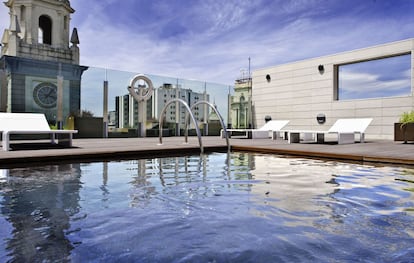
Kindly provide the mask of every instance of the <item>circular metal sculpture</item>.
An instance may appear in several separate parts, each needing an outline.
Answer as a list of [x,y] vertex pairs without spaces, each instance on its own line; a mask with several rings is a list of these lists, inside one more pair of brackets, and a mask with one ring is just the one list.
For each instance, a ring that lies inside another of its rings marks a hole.
[[145,101],[149,99],[152,95],[154,90],[153,84],[152,82],[147,76],[139,74],[132,78],[128,87],[128,89],[129,93],[133,96],[135,100],[140,101]]

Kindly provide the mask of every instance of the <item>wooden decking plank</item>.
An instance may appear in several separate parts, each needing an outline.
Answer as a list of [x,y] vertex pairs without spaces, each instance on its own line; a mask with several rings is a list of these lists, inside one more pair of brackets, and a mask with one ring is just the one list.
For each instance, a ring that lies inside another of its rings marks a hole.
[[[161,156],[181,154],[196,154],[200,152],[197,137],[189,137],[189,141],[186,145],[183,137],[169,137],[163,138],[163,144],[159,146],[159,138],[151,138],[125,138],[93,139],[73,139],[73,148],[51,148],[43,147],[39,149],[25,149],[6,152],[0,150],[0,165],[5,166],[13,164],[24,164],[30,162],[52,162],[82,160],[103,158],[110,159],[129,158],[133,157],[142,158],[153,156]],[[414,165],[414,143],[405,144],[388,140],[370,140],[365,143],[360,143],[339,145],[330,143],[322,144],[309,143],[289,144],[283,140],[257,139],[229,139],[233,150],[292,155],[316,158],[322,158],[366,162],[373,162]],[[217,137],[203,136],[201,140],[206,151],[227,151],[226,140]]]

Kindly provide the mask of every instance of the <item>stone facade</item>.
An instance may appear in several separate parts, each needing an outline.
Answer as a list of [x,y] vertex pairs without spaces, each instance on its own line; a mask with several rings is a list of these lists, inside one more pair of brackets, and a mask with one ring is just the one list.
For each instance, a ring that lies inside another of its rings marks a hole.
[[[70,15],[74,12],[68,0],[10,0],[4,3],[9,8],[10,20],[10,27],[3,32],[0,64],[0,86],[0,110],[8,112],[37,112],[45,114],[49,122],[53,123],[57,121],[61,124],[67,116],[80,114],[80,103],[81,75],[88,68],[79,64],[79,40],[76,28],[72,31],[71,39],[69,38],[70,26]],[[59,103],[58,94],[63,94],[62,104]]]

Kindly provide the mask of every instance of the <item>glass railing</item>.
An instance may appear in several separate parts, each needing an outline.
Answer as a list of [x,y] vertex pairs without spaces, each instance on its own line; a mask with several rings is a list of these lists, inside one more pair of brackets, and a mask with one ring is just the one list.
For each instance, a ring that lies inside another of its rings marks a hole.
[[[161,110],[169,100],[178,96],[191,106],[197,101],[206,100],[215,104],[223,119],[225,124],[228,124],[228,98],[233,92],[233,86],[216,83],[171,77],[101,68],[90,67],[82,74],[81,87],[81,110],[78,116],[70,116],[77,120],[73,125],[79,132],[79,137],[100,137],[100,135],[112,137],[158,136],[158,124]],[[151,98],[146,101],[146,119],[144,123],[140,120],[138,103],[129,94],[128,87],[132,79],[139,74],[144,75],[150,79],[154,88],[154,92]],[[196,108],[195,116],[204,135],[218,135],[220,128],[220,124],[215,112],[208,107],[201,106]],[[183,107],[173,104],[167,112],[164,121],[165,135],[183,135],[182,130],[184,126],[185,114]],[[107,87],[107,104],[108,118],[104,118],[104,86],[106,81]],[[146,133],[140,132],[140,125],[145,125]],[[93,129],[95,132],[86,132]]]

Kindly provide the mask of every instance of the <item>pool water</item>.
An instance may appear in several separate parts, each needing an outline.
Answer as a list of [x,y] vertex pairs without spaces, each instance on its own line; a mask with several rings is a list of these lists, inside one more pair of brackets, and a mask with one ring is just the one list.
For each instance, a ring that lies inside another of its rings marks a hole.
[[25,168],[0,169],[0,262],[11,262],[357,262],[411,262],[414,258],[414,168],[366,165],[237,152],[229,154],[220,153],[198,156],[54,165]]

